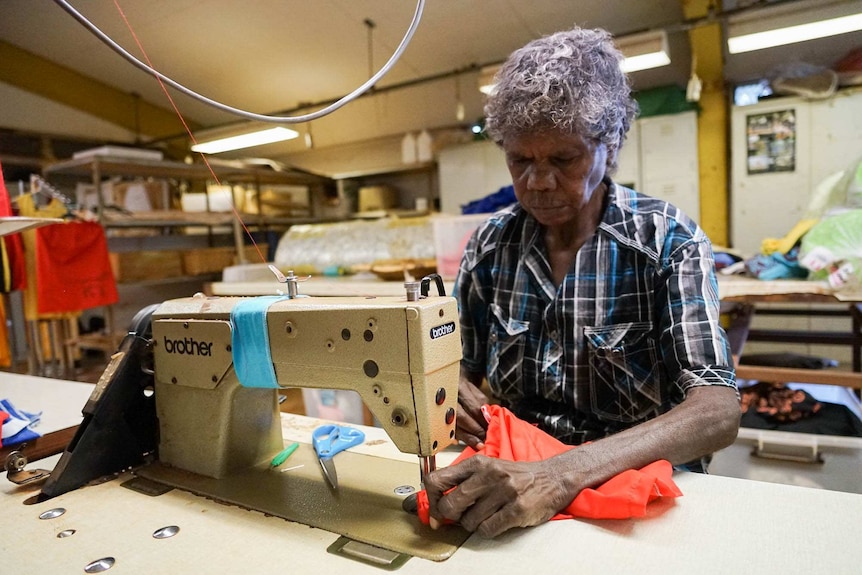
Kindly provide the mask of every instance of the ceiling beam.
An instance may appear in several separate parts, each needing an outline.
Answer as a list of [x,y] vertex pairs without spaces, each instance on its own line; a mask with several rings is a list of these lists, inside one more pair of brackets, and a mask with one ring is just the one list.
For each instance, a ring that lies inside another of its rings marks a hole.
[[[0,69],[0,81],[86,113],[124,128],[147,139],[158,139],[184,130],[182,123],[173,111],[150,104],[135,94],[122,91],[27,51],[0,39],[0,61],[4,62]],[[190,122],[189,127],[194,130],[201,127]]]

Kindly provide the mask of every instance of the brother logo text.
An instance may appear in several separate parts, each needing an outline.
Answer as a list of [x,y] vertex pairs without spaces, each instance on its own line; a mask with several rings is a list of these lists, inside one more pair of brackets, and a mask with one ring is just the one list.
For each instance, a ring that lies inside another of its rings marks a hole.
[[212,355],[211,350],[213,342],[199,342],[192,338],[188,338],[173,340],[164,337],[165,352],[173,354],[179,354],[203,356],[208,357]]
[[430,328],[430,335],[432,339],[436,339],[443,336],[448,335],[454,332],[456,327],[454,322],[450,322],[439,326]]

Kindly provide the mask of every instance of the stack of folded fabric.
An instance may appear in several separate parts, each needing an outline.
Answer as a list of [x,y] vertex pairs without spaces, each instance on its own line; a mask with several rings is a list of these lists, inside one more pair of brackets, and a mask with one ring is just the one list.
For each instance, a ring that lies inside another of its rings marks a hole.
[[41,416],[41,412],[35,413],[28,412],[18,409],[7,399],[2,399],[0,402],[0,424],[2,424],[2,434],[0,434],[0,447],[14,445],[26,442],[40,437],[40,434],[32,429],[39,423]]

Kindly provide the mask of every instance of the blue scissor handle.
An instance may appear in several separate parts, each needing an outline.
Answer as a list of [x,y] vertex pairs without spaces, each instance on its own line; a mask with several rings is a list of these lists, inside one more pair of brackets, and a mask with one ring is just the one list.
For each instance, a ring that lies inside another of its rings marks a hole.
[[358,429],[347,426],[328,424],[317,427],[312,434],[313,446],[320,459],[329,459],[339,452],[359,444],[363,442],[365,438],[364,432]]

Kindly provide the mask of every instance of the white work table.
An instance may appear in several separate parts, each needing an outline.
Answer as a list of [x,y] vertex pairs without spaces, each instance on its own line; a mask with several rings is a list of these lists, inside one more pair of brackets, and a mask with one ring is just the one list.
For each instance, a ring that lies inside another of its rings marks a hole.
[[[862,566],[862,551],[856,530],[862,523],[862,495],[679,472],[673,476],[685,496],[651,504],[647,518],[631,520],[571,520],[551,522],[534,528],[513,531],[491,541],[473,535],[449,560],[438,563],[412,557],[398,573],[550,572],[605,573],[854,573]],[[24,504],[39,488],[15,486],[0,475],[0,512],[4,525],[0,554],[17,571],[28,573],[82,573],[86,564],[109,555],[117,560],[110,573],[256,573],[381,573],[380,569],[325,552],[337,534],[220,503],[176,489],[154,498],[120,487],[126,474],[117,479],[79,489],[39,504]],[[381,429],[365,428],[367,436],[362,452],[383,457],[411,460],[415,457],[398,453]],[[285,441],[310,442],[310,432],[321,420],[285,414],[283,418]],[[151,536],[159,527],[177,525],[181,531],[170,539],[157,540]],[[66,508],[66,514],[51,520],[37,519],[43,511],[57,507]],[[68,383],[44,379],[44,389]],[[72,537],[57,538],[58,532],[74,528]],[[441,465],[451,460],[451,451],[439,457]]]
[[0,372],[0,399],[9,399],[16,408],[31,412],[42,412],[39,424],[33,429],[44,435],[72,426],[78,425],[82,419],[81,410],[92,392],[95,384],[52,379],[15,373]]
[[4,445],[0,451],[0,470],[2,470],[5,457],[10,451],[22,449],[27,458],[34,459],[49,454],[61,452],[74,434],[74,428],[80,424],[83,418],[82,409],[94,388],[94,384],[50,379],[28,375],[0,372],[0,399],[8,399],[17,409],[29,412],[41,412],[41,418],[33,430],[39,433],[41,437],[27,442],[26,446],[17,445]]
[[[719,275],[718,277],[720,297],[724,300],[731,300],[741,298],[767,298],[771,296],[802,297],[820,297],[837,302],[857,302],[862,300],[862,292],[836,291],[823,281],[793,280],[777,280],[765,281],[750,277]],[[403,281],[386,281],[368,273],[350,276],[335,277],[323,276],[314,276],[298,285],[301,294],[317,296],[395,296],[404,294]],[[279,289],[284,290],[284,286],[273,279],[268,278],[249,281],[221,281],[208,284],[209,291],[212,295],[223,296],[242,296],[275,295]],[[450,295],[455,281],[447,278],[444,282],[446,293]],[[436,293],[436,288],[432,285],[432,293]]]

